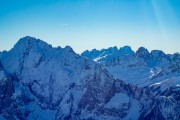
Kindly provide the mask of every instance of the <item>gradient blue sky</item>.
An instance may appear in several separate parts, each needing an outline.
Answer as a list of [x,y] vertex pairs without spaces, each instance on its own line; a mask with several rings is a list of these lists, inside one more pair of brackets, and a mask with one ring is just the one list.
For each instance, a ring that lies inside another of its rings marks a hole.
[[32,36],[43,40],[54,46],[59,46],[63,47],[69,44],[78,54],[87,49],[98,48],[96,49],[107,48],[113,46],[121,47],[125,45],[129,45],[135,50],[141,46],[148,48],[148,50],[157,49],[161,49],[167,53],[180,52],[180,0],[0,0],[0,51],[5,50],[9,50],[17,42],[19,38],[26,36]]

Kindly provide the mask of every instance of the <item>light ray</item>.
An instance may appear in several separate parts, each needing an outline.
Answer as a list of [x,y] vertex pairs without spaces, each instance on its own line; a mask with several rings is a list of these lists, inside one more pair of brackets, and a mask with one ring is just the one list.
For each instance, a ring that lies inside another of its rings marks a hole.
[[162,38],[165,40],[167,40],[168,36],[165,28],[164,22],[162,17],[161,12],[158,5],[157,6],[157,1],[155,0],[151,0],[151,2],[155,15],[155,16],[157,20],[158,26],[159,24],[160,31],[162,35]]

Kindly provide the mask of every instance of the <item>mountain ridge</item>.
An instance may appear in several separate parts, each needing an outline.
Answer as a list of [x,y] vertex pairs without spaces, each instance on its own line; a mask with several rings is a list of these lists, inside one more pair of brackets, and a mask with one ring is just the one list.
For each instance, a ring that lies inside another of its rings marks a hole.
[[[61,119],[68,120],[75,120],[90,119],[95,120],[108,119],[117,120],[121,119],[125,120],[132,119],[155,119],[162,115],[162,119],[178,119],[179,115],[177,112],[179,110],[178,101],[178,97],[176,101],[171,94],[172,89],[168,91],[167,97],[163,97],[155,94],[151,91],[142,87],[141,87],[124,82],[123,79],[117,78],[102,64],[89,59],[75,53],[72,48],[68,46],[64,48],[59,47],[55,48],[41,40],[31,37],[25,37],[20,39],[18,43],[9,51],[2,52],[0,56],[0,101],[0,119],[25,120],[40,120],[45,119],[50,120],[54,119],[57,120]],[[130,52],[130,55],[134,55],[127,46],[125,50],[121,50],[125,56]],[[110,54],[108,53],[102,55],[102,56]],[[177,88],[177,95],[179,94]],[[127,58],[122,60],[128,60]],[[168,98],[170,96],[173,98]],[[113,51],[115,48],[110,51]]]

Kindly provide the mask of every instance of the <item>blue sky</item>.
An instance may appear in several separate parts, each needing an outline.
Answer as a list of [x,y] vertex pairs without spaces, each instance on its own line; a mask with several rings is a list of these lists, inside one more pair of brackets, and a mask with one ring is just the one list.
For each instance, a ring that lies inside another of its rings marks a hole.
[[19,38],[26,36],[32,36],[43,40],[54,46],[63,46],[70,45],[78,54],[87,49],[91,50],[94,48],[100,49],[114,46],[121,47],[125,45],[129,45],[136,51],[141,45],[149,49],[147,50],[157,49],[161,49],[167,53],[180,52],[180,13],[179,15],[180,7],[180,0],[0,0],[0,51],[5,50],[9,50],[17,42]]

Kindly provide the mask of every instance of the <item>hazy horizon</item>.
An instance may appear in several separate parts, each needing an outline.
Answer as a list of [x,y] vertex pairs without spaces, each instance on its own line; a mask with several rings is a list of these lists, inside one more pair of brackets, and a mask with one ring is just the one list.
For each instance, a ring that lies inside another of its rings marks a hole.
[[41,39],[55,47],[59,46],[64,47],[67,45],[71,46],[76,53],[81,53],[85,50],[100,49],[112,47],[114,46],[121,47],[128,45],[135,51],[142,46],[146,48],[150,51],[156,49],[164,51],[166,53],[171,53],[180,52],[180,16],[178,12],[180,11],[179,4],[180,6],[180,1],[176,0],[146,0],[148,1],[140,0],[99,0],[43,0],[45,1],[37,0],[20,0],[16,1],[10,0],[1,2],[0,7],[0,51],[11,49],[19,39],[25,36],[30,36]]

